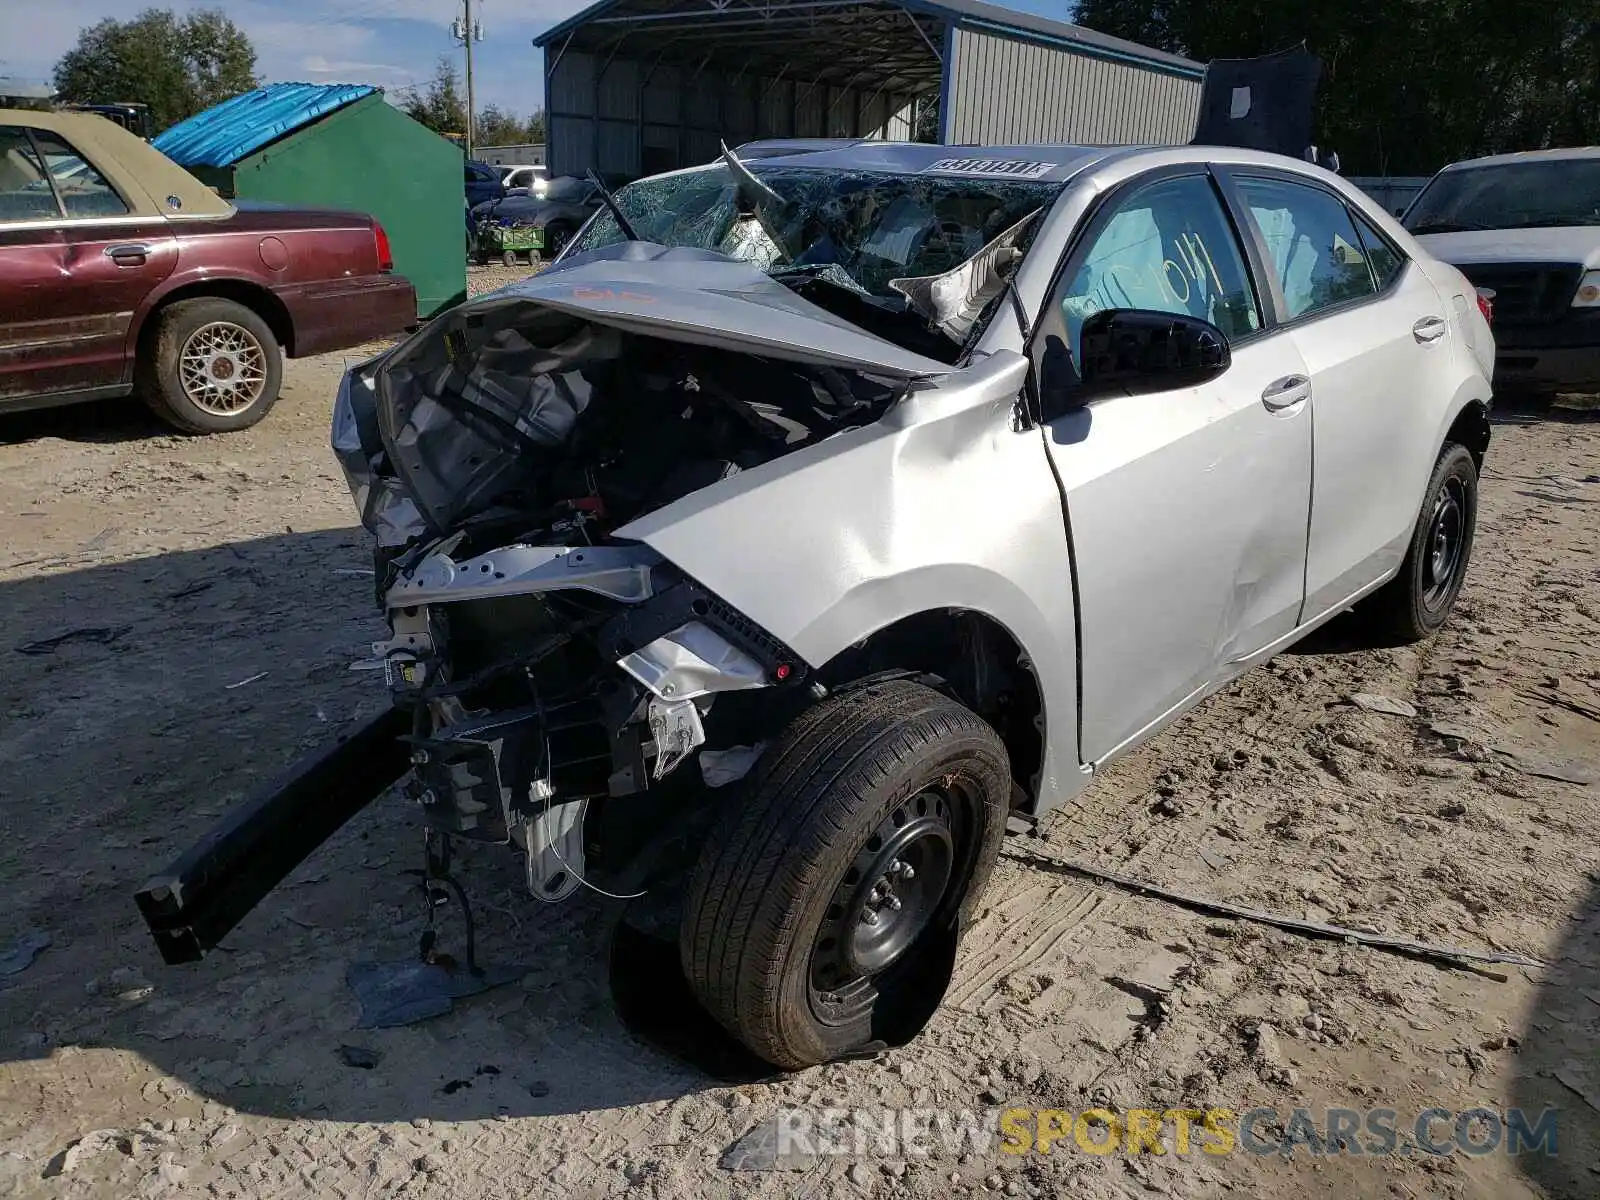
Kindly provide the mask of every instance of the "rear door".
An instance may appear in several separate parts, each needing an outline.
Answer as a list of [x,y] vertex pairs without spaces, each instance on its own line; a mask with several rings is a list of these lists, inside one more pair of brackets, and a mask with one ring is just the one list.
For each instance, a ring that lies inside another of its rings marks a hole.
[[1229,177],[1259,238],[1280,313],[1309,369],[1314,398],[1315,466],[1307,566],[1305,620],[1322,614],[1396,568],[1403,558],[1436,454],[1437,423],[1451,380],[1448,313],[1431,281],[1336,192],[1307,177],[1239,169]]
[[[1242,670],[1243,660],[1293,630],[1301,608],[1312,466],[1310,390],[1303,361],[1290,334],[1274,329],[1252,283],[1243,243],[1204,164],[1134,180],[1106,198],[1070,255],[1035,339],[1036,370],[1047,428],[1047,447],[1065,492],[1078,593],[1082,714],[1080,752],[1084,762],[1097,762],[1150,732],[1196,694]],[[1203,318],[1218,326],[1229,340],[1233,364],[1221,377],[1201,386],[1071,404],[1082,323],[1090,314],[1109,308],[1155,310]]]

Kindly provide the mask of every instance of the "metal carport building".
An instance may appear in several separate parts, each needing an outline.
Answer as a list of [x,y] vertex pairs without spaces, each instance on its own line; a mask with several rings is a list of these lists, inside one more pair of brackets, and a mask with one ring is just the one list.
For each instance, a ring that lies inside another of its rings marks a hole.
[[913,139],[914,100],[937,96],[939,141],[950,144],[1055,142],[1169,144],[1188,142],[1194,133],[1204,68],[1199,63],[1089,30],[972,0],[602,0],[534,40],[544,52],[549,163],[553,175],[580,174],[592,167],[607,175],[628,178],[711,160],[724,139],[731,145],[758,138],[819,137]]

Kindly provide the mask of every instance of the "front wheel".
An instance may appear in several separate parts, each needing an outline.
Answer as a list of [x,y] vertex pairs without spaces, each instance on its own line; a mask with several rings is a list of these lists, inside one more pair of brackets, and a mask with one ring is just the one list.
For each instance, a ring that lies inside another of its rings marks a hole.
[[552,260],[560,254],[573,235],[573,231],[568,225],[558,222],[547,227],[545,237],[545,255]]
[[186,432],[203,433],[231,432],[248,428],[261,420],[276,402],[282,380],[282,353],[273,331],[257,313],[236,302],[216,297],[203,297],[175,302],[159,313],[154,334],[142,351],[136,367],[138,389],[148,406],[161,418]]
[[1411,643],[1427,638],[1444,625],[1464,581],[1474,540],[1478,493],[1478,475],[1475,461],[1467,449],[1457,444],[1446,444],[1431,476],[1410,546],[1397,576],[1363,603],[1359,610],[1376,636],[1387,642]]
[[836,695],[805,712],[764,755],[733,813],[713,831],[688,886],[679,947],[686,978],[705,1009],[756,1054],[781,1068],[798,1069],[912,1035],[930,1015],[948,979],[949,957],[996,860],[1008,812],[1010,776],[1006,750],[991,727],[962,706],[920,683],[891,681]]

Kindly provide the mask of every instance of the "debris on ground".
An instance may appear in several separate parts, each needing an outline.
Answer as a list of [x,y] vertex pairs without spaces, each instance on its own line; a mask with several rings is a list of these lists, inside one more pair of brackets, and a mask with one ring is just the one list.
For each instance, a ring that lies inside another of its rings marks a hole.
[[463,967],[448,968],[438,964],[413,960],[401,962],[357,962],[348,967],[346,982],[357,997],[361,1010],[359,1028],[382,1028],[409,1025],[450,1012],[456,999],[463,999],[518,980],[528,973],[526,967],[499,965],[481,967],[477,975]]
[[41,930],[31,930],[18,937],[8,949],[0,953],[0,977],[16,975],[27,969],[44,950],[52,945],[52,937],[48,932]]
[[99,626],[78,628],[46,638],[22,643],[14,648],[22,655],[35,656],[52,654],[61,647],[73,644],[92,644],[105,645],[116,641],[130,631],[132,627],[126,625],[117,627]]
[[1358,692],[1350,694],[1347,698],[1354,705],[1368,711],[1410,718],[1418,717],[1418,709],[1408,701],[1395,699],[1379,694]]

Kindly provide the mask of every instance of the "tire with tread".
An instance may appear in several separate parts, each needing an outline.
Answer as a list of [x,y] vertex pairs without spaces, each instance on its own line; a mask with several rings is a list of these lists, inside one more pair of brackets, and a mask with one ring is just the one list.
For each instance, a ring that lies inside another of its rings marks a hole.
[[[902,956],[912,960],[929,935],[965,925],[996,861],[1009,809],[1011,779],[1006,749],[992,728],[964,706],[919,683],[896,679],[838,693],[805,711],[763,755],[707,842],[687,887],[680,936],[682,968],[699,1001],[726,1029],[766,1061],[790,1070],[838,1058],[870,1040],[819,1021],[809,999],[813,944],[834,894],[876,828],[910,800],[936,786],[963,796],[953,872],[924,934]],[[888,980],[898,963],[874,981]]]
[[[141,346],[135,369],[136,390],[155,416],[185,432],[207,434],[240,431],[259,422],[275,404],[282,383],[283,355],[275,334],[260,314],[237,302],[212,295],[173,302],[155,315],[155,328]],[[244,329],[260,344],[264,357],[265,383],[259,396],[247,407],[226,415],[210,412],[194,403],[183,390],[179,370],[179,355],[194,331],[213,323],[229,323]]]
[[[1359,605],[1358,612],[1374,639],[1386,644],[1416,643],[1438,631],[1448,618],[1471,561],[1477,507],[1478,477],[1475,460],[1464,446],[1447,442],[1443,447],[1429,481],[1407,553],[1397,575]],[[1464,532],[1453,580],[1440,598],[1431,605],[1427,602],[1427,567],[1434,527],[1431,518],[1441,492],[1454,481],[1459,487],[1465,503]]]

